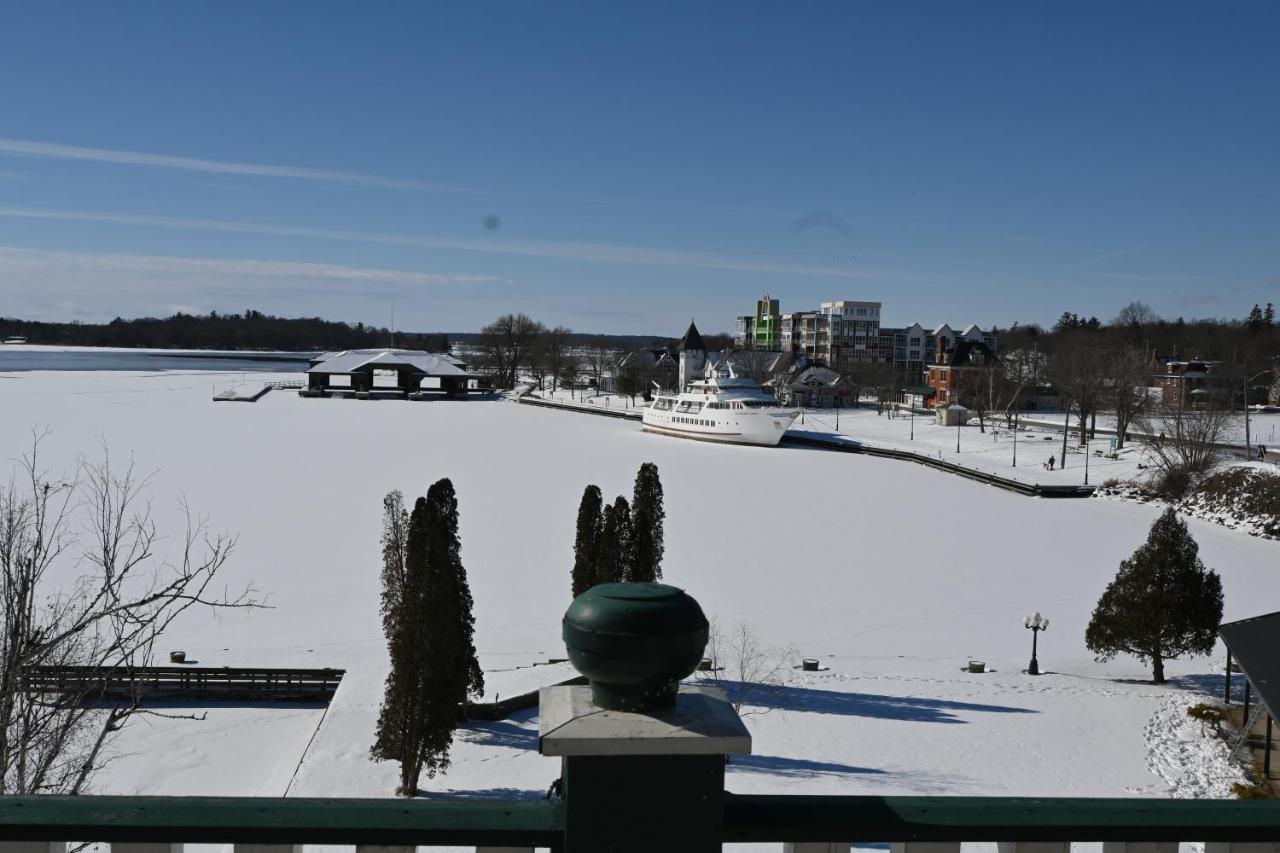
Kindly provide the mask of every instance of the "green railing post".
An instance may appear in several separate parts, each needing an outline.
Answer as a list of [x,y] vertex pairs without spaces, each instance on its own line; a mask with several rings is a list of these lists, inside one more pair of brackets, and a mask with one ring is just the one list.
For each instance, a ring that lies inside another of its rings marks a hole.
[[714,688],[678,685],[698,665],[707,640],[707,622],[696,602],[678,589],[658,584],[606,584],[592,588],[574,601],[564,619],[564,634],[570,659],[592,685],[543,688],[540,694],[540,753],[562,759],[561,793],[564,799],[564,853],[651,853],[656,850],[677,850],[698,853],[721,851],[726,756],[750,752],[750,736],[722,692]]

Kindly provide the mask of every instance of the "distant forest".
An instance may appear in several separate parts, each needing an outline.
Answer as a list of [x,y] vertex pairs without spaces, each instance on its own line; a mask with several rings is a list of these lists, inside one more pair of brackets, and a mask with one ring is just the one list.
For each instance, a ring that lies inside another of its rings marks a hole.
[[[385,328],[325,320],[320,318],[283,318],[249,310],[242,314],[210,314],[197,316],[181,313],[165,318],[115,319],[106,324],[56,323],[0,318],[0,339],[19,336],[34,344],[85,346],[239,350],[322,351],[388,346],[392,334]],[[397,332],[395,338],[397,347],[443,352],[449,348],[448,336],[442,333],[421,334]]]
[[[164,318],[115,319],[106,324],[42,322],[0,317],[0,340],[20,336],[32,344],[137,348],[239,350],[317,351],[385,347],[392,342],[389,329],[317,318],[283,318],[250,309],[242,314],[219,314],[195,315],[180,313]],[[603,346],[610,349],[662,348],[675,339],[657,336],[570,333],[571,346]],[[395,346],[437,352],[447,351],[452,343],[475,344],[480,333],[417,333],[396,331]]]

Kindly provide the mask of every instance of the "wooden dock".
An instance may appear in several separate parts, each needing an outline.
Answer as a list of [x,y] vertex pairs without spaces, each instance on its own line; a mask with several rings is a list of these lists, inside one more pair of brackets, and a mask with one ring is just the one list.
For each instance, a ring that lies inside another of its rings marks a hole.
[[85,701],[131,699],[138,694],[145,701],[181,699],[282,701],[329,701],[346,671],[339,669],[310,669],[176,666],[139,667],[43,666],[27,667],[23,673],[24,688],[31,693],[79,698]]

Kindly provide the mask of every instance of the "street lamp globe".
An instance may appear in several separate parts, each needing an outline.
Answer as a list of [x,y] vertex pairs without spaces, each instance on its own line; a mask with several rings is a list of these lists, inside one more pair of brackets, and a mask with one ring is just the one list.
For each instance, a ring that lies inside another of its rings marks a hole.
[[1027,671],[1031,675],[1040,675],[1037,657],[1037,641],[1039,632],[1047,630],[1050,621],[1044,617],[1038,611],[1032,615],[1025,618],[1024,623],[1025,627],[1033,632],[1033,641],[1032,656]]

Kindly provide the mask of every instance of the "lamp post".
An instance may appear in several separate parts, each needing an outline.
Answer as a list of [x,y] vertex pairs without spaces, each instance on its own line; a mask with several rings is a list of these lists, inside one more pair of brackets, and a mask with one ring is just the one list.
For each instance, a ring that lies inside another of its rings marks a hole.
[[1024,623],[1025,627],[1033,632],[1033,644],[1032,655],[1027,672],[1030,675],[1040,675],[1037,657],[1037,647],[1038,633],[1047,629],[1049,625],[1049,620],[1045,618],[1037,611],[1034,615],[1026,617]]
[[1084,480],[1085,485],[1089,485],[1089,440],[1086,434],[1084,448],[1085,459]]
[[[961,433],[961,423],[962,417],[958,412],[956,417],[957,433],[956,451],[958,455],[961,451],[960,447]],[[959,406],[958,398],[953,394],[951,402],[953,406]]]
[[1246,444],[1246,459],[1252,459],[1250,432],[1248,393],[1249,382],[1272,371],[1264,370],[1244,380],[1243,384]]
[[914,405],[912,405],[910,409],[911,413],[910,436],[910,440],[914,441]]
[[1019,420],[1019,413],[1016,412],[1015,415],[1013,433],[1013,462],[1012,467],[1016,467],[1017,440]]

